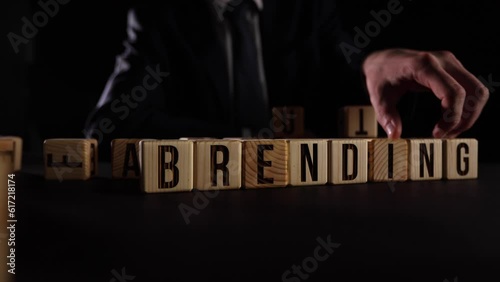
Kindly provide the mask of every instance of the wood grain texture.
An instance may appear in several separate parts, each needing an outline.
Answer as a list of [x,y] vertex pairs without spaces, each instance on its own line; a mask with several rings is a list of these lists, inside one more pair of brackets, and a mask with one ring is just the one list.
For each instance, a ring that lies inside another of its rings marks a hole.
[[186,140],[141,140],[139,143],[140,151],[141,181],[141,190],[146,193],[163,193],[187,191],[192,191],[194,182],[193,180],[194,150],[194,142]]
[[343,184],[366,183],[368,180],[368,145],[369,139],[330,139],[329,166],[329,183],[334,184]]
[[112,179],[139,179],[141,174],[140,170],[139,153],[139,142],[143,139],[114,139],[111,143],[111,153],[112,175]]
[[443,178],[443,141],[440,139],[409,139],[409,178],[411,181],[434,180],[438,180]]
[[320,185],[326,184],[328,180],[328,141],[319,139],[289,139],[289,162],[288,166],[289,170],[289,181],[291,186]]
[[447,139],[443,140],[444,160],[444,178],[452,180],[459,179],[474,179],[478,178],[478,140],[471,138],[463,138],[461,139]]
[[[6,257],[10,255],[9,251],[10,247],[8,247],[7,241],[9,233],[7,229],[8,225],[7,221],[8,209],[8,200],[14,200],[12,199],[8,199],[8,175],[13,172],[14,168],[13,163],[13,155],[14,145],[12,140],[0,140],[0,190],[3,195],[0,198],[3,201],[0,205],[0,234],[5,235],[0,240],[0,281],[12,281],[8,279],[14,275],[8,273],[9,265],[8,267],[9,259]],[[19,187],[17,183],[14,183],[16,188]]]
[[242,141],[232,140],[197,140],[195,143],[194,187],[200,190],[217,190],[238,189],[242,187]]
[[401,139],[395,140],[380,138],[382,139],[374,139],[369,142],[369,181],[371,182],[408,181],[408,145],[407,141]]
[[20,171],[22,168],[23,147],[23,140],[21,137],[15,136],[2,136],[1,135],[0,140],[11,140],[14,142],[14,146],[13,153],[14,151],[13,161],[13,165],[14,171]]
[[97,174],[98,164],[98,144],[96,139],[48,139],[44,141],[43,149],[44,161],[44,174],[46,179],[57,180],[61,181],[66,180],[86,180]]
[[273,118],[272,123],[274,135],[275,138],[299,138],[304,137],[305,133],[305,125],[304,121],[305,117],[304,108],[300,106],[286,106],[284,107],[274,107],[272,110]]
[[339,111],[339,133],[340,137],[345,138],[374,138],[378,137],[378,124],[375,113],[374,108],[370,105],[353,105],[342,107]]
[[279,139],[272,140],[270,139],[264,139],[260,140],[249,140],[243,141],[243,148],[244,152],[243,161],[243,173],[244,177],[243,182],[245,188],[262,188],[285,187],[288,185],[288,144],[287,140]]

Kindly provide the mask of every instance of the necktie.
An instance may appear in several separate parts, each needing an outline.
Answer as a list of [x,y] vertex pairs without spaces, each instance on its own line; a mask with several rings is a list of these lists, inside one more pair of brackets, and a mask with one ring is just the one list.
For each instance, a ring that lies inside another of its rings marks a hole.
[[232,33],[233,51],[233,58],[234,98],[238,121],[243,127],[247,127],[254,131],[264,127],[269,123],[268,103],[262,80],[260,76],[257,45],[260,41],[256,36],[256,26],[252,18],[255,14],[257,8],[252,0],[244,0],[236,5],[232,6],[230,10],[226,11],[226,17],[230,23]]

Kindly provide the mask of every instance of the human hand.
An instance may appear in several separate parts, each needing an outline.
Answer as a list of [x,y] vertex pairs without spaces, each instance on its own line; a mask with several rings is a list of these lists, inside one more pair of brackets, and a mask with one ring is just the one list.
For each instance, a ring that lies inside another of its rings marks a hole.
[[441,100],[442,117],[435,126],[432,133],[435,138],[454,138],[472,127],[480,115],[489,97],[489,89],[467,70],[453,54],[447,51],[429,52],[406,49],[387,49],[372,53],[365,60],[363,64],[363,71],[366,78],[366,86],[379,123],[383,127],[389,138],[400,138],[402,131],[402,121],[397,109],[397,104],[402,96],[409,91],[431,90],[436,97]]

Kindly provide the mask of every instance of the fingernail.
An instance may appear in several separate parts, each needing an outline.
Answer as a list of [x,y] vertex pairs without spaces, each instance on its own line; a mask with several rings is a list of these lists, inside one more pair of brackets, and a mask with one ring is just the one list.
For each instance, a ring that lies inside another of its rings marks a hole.
[[437,138],[444,138],[446,134],[446,132],[440,128],[438,127],[437,126],[434,130],[433,135]]
[[386,131],[388,135],[388,136],[392,138],[395,131],[395,126],[392,121],[388,123],[387,123],[386,127]]

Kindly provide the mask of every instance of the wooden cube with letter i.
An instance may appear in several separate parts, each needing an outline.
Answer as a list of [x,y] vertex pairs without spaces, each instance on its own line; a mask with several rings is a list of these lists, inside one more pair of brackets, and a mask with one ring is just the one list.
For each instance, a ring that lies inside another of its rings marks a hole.
[[289,180],[291,186],[318,185],[323,185],[327,183],[328,179],[328,141],[319,139],[289,139]]
[[237,189],[241,188],[242,184],[242,141],[236,140],[196,140],[195,145],[195,155],[194,170],[195,180],[194,187],[200,190],[214,190]]
[[380,138],[369,141],[369,181],[374,182],[406,181],[408,178],[408,144],[406,140],[398,139],[393,140],[391,139]]
[[148,193],[162,193],[186,191],[190,191],[193,189],[194,141],[186,140],[141,140],[139,144],[140,149],[141,183],[141,191]]
[[345,138],[374,138],[378,136],[378,124],[373,106],[369,105],[361,105],[357,106],[353,105],[354,106],[348,106],[342,107],[339,111],[339,133],[340,137]]
[[288,185],[288,144],[287,140],[281,139],[262,139],[258,140],[247,140],[243,141],[244,151],[243,160],[244,178],[243,182],[245,188],[263,188],[284,187]]
[[45,179],[57,180],[61,181],[66,180],[86,180],[96,175],[97,174],[98,156],[98,144],[96,139],[48,139],[44,141],[43,148],[45,175]]

